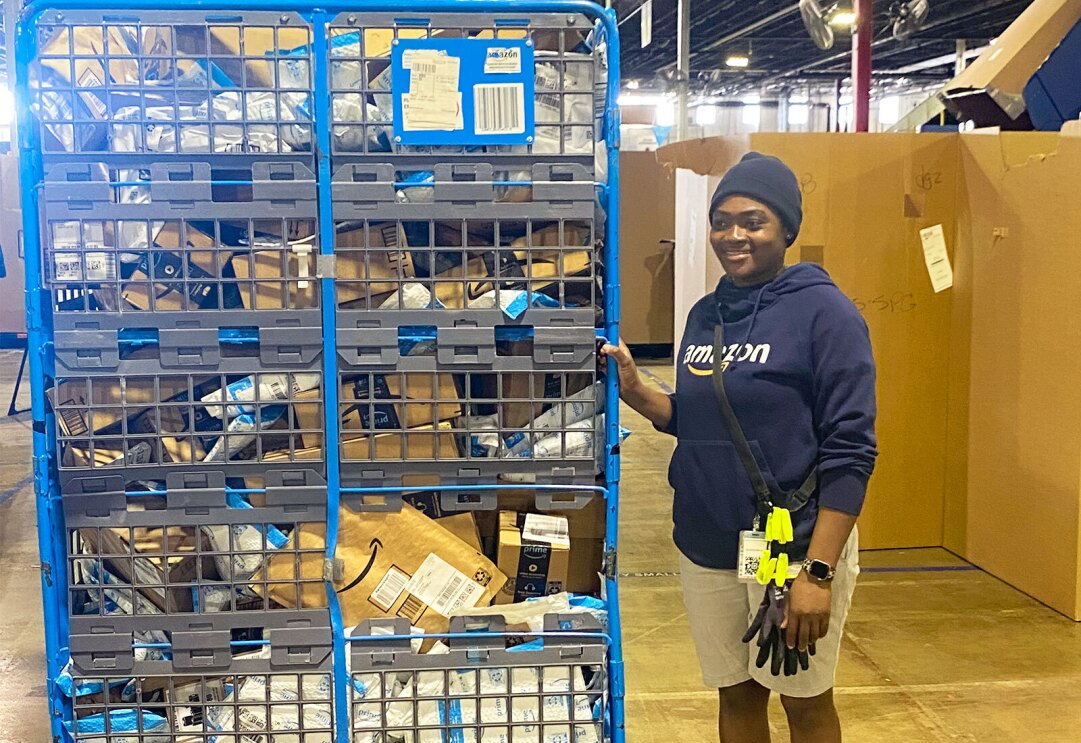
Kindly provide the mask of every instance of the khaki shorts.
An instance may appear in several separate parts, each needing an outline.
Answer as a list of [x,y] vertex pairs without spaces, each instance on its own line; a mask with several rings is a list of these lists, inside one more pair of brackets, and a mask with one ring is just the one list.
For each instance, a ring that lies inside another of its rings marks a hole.
[[756,583],[740,583],[736,577],[736,571],[703,568],[681,555],[683,596],[704,682],[708,687],[725,688],[752,679],[770,690],[786,696],[804,698],[817,696],[833,688],[843,630],[858,575],[858,534],[855,528],[842,553],[833,583],[831,616],[828,633],[816,643],[816,655],[811,658],[809,671],[800,670],[795,676],[772,676],[768,662],[761,670],[754,665],[758,649],[754,642],[745,643],[741,641],[763,597],[764,588]]

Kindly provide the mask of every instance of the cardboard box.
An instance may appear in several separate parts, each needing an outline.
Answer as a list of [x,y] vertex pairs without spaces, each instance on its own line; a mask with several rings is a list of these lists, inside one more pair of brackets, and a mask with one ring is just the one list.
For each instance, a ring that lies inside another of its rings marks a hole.
[[99,468],[103,467],[138,466],[147,464],[153,461],[153,447],[151,442],[144,440],[128,442],[128,449],[126,460],[122,442],[118,440],[98,441],[92,451],[88,444],[78,443],[67,444],[62,447],[61,462],[63,467],[90,467]]
[[671,172],[658,163],[653,153],[620,151],[620,234],[634,238],[621,241],[619,259],[621,291],[620,322],[620,337],[628,344],[673,344],[674,259],[675,219],[675,178]]
[[460,457],[451,424],[447,422],[441,422],[437,426],[423,426],[398,432],[377,435],[373,437],[365,436],[344,440],[342,446],[342,459],[350,461],[371,461],[454,460]]
[[558,593],[565,590],[570,554],[570,543],[567,533],[568,526],[565,518],[557,516],[500,511],[497,566],[509,578],[495,599],[497,604],[515,603],[534,597]]
[[[567,520],[570,540],[570,555],[565,589],[572,593],[594,594],[599,591],[600,585],[597,575],[601,570],[604,557],[604,543],[606,532],[606,500],[600,495],[596,495],[581,509],[556,509],[549,511],[537,511],[534,491],[526,489],[507,489],[498,491],[498,508],[502,511],[514,511],[520,513],[539,513],[562,517]],[[498,536],[498,511],[476,511],[475,515],[485,554],[496,555]]]
[[[341,458],[346,461],[396,461],[445,459],[449,460],[459,458],[458,449],[450,422],[441,422],[438,427],[422,426],[393,433],[379,434],[374,437],[362,436],[342,440]],[[310,447],[294,450],[292,459],[303,460],[324,458],[322,447]],[[265,452],[263,462],[290,461],[290,452],[286,449]],[[372,451],[372,438],[374,438],[374,458]]]
[[[506,577],[490,560],[442,526],[412,507],[404,507],[398,512],[355,512],[347,508],[340,509],[337,558],[343,564],[342,579],[336,583],[345,626],[350,627],[367,618],[401,616],[428,633],[447,632],[449,625],[448,614],[458,606],[488,605],[506,582]],[[304,524],[297,528],[284,551],[269,558],[265,573],[270,581],[292,581],[295,572],[296,549],[318,551],[300,555],[300,573],[307,578],[322,576],[326,540],[324,525]],[[326,604],[325,590],[320,583],[301,586],[301,607],[320,607]],[[297,605],[292,590],[277,593],[272,586],[270,597],[289,608]]]
[[174,377],[160,377],[160,388],[156,377],[121,377],[116,379],[93,378],[91,384],[87,384],[87,379],[63,380],[45,392],[56,415],[57,423],[63,435],[75,437],[105,431],[123,420],[135,417],[159,400],[171,398],[187,390],[187,383]]
[[476,520],[471,511],[437,518],[437,522],[451,533],[478,552],[482,552],[480,536]]
[[992,44],[989,48],[938,93],[941,100],[958,118],[974,121],[977,126],[1030,129],[1031,125],[1025,116],[1024,87],[1059,43],[1081,18],[1081,0],[1034,0]]
[[[459,391],[453,375],[417,373],[406,374],[404,396],[401,375],[393,373],[385,375],[360,375],[354,378],[344,377],[339,389],[339,402],[349,406],[340,409],[339,424],[342,438],[346,439],[364,435],[373,430],[386,429],[417,428],[455,419],[462,414]],[[317,402],[322,394],[319,390],[309,390],[296,394],[293,409],[296,429],[323,431],[322,404]],[[367,390],[370,380],[374,385],[374,390]],[[433,380],[439,386],[433,390]],[[410,402],[419,400],[429,402]]]
[[126,541],[127,530],[116,530],[85,528],[78,531],[90,559],[100,558],[103,568],[121,580],[124,585],[133,586],[139,594],[160,611],[168,613],[191,612],[193,607],[190,585],[175,585],[195,583],[197,575],[195,554],[171,558],[166,564],[162,555],[155,556],[151,553],[144,556],[137,546]]
[[[472,374],[472,399],[480,400],[504,401],[497,403],[476,403],[476,415],[490,415],[498,409],[502,416],[503,430],[527,427],[547,406],[546,399],[557,400],[583,390],[590,383],[591,377],[586,373],[555,374],[515,372]],[[515,342],[507,349],[508,355],[532,355],[531,342]],[[567,388],[565,394],[563,388],[564,377]],[[528,402],[531,397],[536,403]]]
[[171,311],[187,309],[232,309],[244,306],[240,293],[233,280],[231,252],[227,250],[215,250],[215,240],[188,223],[185,232],[181,235],[179,222],[165,222],[154,238],[154,245],[158,248],[139,253],[141,261],[121,284],[121,298],[134,307],[141,310]]
[[[405,242],[397,224],[393,222],[369,223],[366,237],[364,223],[345,223],[338,225],[335,241],[336,271],[336,300],[340,306],[358,303],[366,306],[370,297],[386,297],[399,289],[402,283],[416,275],[411,254],[403,249]],[[373,300],[371,304],[377,307],[380,303]]]
[[316,252],[306,253],[283,250],[262,250],[250,253],[235,253],[230,261],[237,283],[237,290],[245,309],[304,309],[318,307],[322,284],[316,277]]

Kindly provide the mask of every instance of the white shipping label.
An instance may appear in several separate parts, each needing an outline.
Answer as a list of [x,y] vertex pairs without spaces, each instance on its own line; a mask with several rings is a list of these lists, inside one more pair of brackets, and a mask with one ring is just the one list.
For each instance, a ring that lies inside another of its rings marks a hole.
[[953,273],[947,249],[942,225],[938,224],[920,231],[926,265],[935,293],[938,293],[953,286]]
[[436,129],[451,130],[462,127],[457,126],[460,116],[460,95],[459,86],[460,58],[425,50],[423,54],[419,51],[412,55],[410,69],[410,92],[402,96],[403,106],[403,120],[402,125],[404,130]]
[[568,521],[566,517],[528,513],[525,517],[522,533],[522,541],[539,542],[570,548]]
[[74,282],[83,280],[83,274],[80,257],[79,253],[68,253],[55,253],[53,257],[54,267],[54,277],[57,282]]
[[411,577],[394,567],[390,567],[370,596],[370,600],[385,612],[389,612],[397,602],[409,583]]
[[521,49],[517,47],[498,48],[494,47],[488,50],[485,61],[484,70],[485,74],[521,74]]
[[96,282],[113,280],[116,276],[115,265],[115,255],[107,252],[87,252],[85,255],[85,277],[87,281]]
[[464,121],[462,113],[461,92],[456,92],[453,111],[440,109],[437,113],[423,102],[416,104],[410,94],[403,94],[402,99],[402,128],[407,131],[430,130],[439,130],[452,131],[464,129]]
[[485,589],[434,553],[430,553],[406,586],[406,590],[442,616],[447,617],[455,610],[465,608],[473,608],[479,601]]

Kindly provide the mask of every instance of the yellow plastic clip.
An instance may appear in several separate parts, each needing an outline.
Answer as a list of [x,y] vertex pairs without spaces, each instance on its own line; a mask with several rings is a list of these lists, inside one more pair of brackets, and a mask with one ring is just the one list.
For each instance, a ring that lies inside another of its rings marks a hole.
[[767,542],[775,540],[774,529],[774,522],[773,513],[772,511],[767,515],[764,533]]
[[761,585],[767,585],[773,578],[776,567],[777,559],[773,557],[769,548],[767,547],[762,554],[756,574],[756,581]]
[[776,567],[773,579],[778,587],[783,587],[787,579],[789,563],[789,556],[785,553],[780,553],[776,559]]

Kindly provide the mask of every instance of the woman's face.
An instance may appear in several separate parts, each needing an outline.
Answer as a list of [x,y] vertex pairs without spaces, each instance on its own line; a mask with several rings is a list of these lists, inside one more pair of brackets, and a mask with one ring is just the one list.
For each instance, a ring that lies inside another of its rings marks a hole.
[[788,244],[785,229],[779,218],[769,206],[750,198],[736,195],[727,198],[718,205],[711,216],[710,242],[725,271],[737,286],[751,286],[766,283],[774,278],[783,269],[784,257]]

